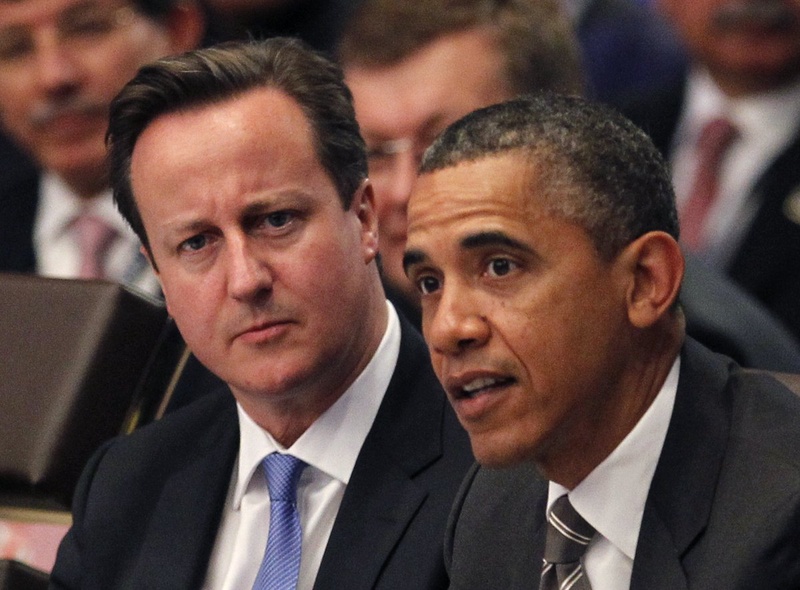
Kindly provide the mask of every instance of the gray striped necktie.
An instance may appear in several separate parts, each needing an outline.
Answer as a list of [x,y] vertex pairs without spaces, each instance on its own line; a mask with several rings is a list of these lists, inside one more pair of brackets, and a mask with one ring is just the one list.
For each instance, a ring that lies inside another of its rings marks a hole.
[[567,495],[563,495],[554,502],[548,513],[548,526],[540,590],[590,590],[591,586],[584,574],[581,559],[595,531],[575,510],[570,503]]

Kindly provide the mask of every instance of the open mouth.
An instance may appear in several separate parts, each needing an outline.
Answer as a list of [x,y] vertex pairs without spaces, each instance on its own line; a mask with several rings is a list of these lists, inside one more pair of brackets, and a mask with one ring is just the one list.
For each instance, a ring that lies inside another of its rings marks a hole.
[[481,377],[470,381],[455,391],[455,395],[456,399],[472,399],[484,393],[487,393],[514,383],[515,379],[508,377]]

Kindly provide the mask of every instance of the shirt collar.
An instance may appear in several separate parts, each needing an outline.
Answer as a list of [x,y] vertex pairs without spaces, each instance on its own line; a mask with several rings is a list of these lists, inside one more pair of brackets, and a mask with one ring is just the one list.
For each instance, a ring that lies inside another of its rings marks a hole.
[[716,117],[725,116],[734,123],[742,136],[752,135],[772,138],[773,142],[783,145],[789,142],[800,126],[800,80],[783,88],[737,98],[727,97],[715,83],[708,72],[702,69],[697,68],[691,71],[688,79],[684,112],[678,130],[677,140],[695,143],[704,124]]
[[120,235],[129,237],[133,236],[133,232],[116,208],[110,188],[89,199],[81,198],[73,191],[56,175],[50,172],[46,172],[42,175],[39,192],[40,203],[37,212],[36,234],[38,238],[46,241],[67,231],[74,218],[82,212],[88,210],[99,217],[116,230]]
[[634,559],[645,503],[670,422],[677,390],[680,362],[679,356],[675,361],[665,381],[653,402],[636,425],[611,454],[571,491],[553,482],[549,484],[548,507],[560,496],[567,493],[573,506],[585,520],[629,558]]
[[370,430],[394,371],[399,353],[401,333],[398,315],[387,300],[388,316],[387,328],[377,349],[367,366],[342,396],[311,425],[289,449],[282,447],[268,432],[257,425],[237,403],[240,431],[240,444],[237,479],[233,500],[233,508],[238,510],[251,479],[264,457],[273,452],[287,452],[331,477],[347,485],[362,446]]

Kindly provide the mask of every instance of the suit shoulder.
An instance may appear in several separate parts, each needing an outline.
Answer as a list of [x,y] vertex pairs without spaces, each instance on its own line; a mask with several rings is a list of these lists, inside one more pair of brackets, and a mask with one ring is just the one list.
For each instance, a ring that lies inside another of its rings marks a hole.
[[168,414],[155,422],[148,424],[128,435],[117,437],[110,442],[105,453],[105,461],[131,461],[133,465],[140,464],[144,466],[150,461],[162,461],[167,449],[170,456],[176,457],[184,453],[198,454],[204,447],[217,445],[223,440],[234,438],[238,441],[238,425],[235,402],[229,391],[223,388],[206,394],[200,399]]

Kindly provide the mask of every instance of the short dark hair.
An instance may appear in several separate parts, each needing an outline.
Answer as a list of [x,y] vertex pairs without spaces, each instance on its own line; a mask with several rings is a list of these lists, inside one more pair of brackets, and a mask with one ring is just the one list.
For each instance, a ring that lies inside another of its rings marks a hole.
[[338,65],[297,39],[277,37],[263,41],[232,42],[163,58],[143,67],[111,103],[107,140],[109,151],[111,184],[117,206],[147,249],[149,243],[132,191],[130,175],[131,158],[137,140],[146,127],[159,116],[199,106],[227,100],[253,89],[264,87],[279,89],[297,102],[311,125],[317,158],[334,183],[344,207],[349,205],[354,194],[367,175],[365,148],[355,117],[351,95]]
[[516,150],[528,156],[536,171],[535,185],[549,211],[578,224],[588,232],[599,253],[610,260],[628,244],[649,231],[663,230],[678,239],[679,229],[670,173],[663,157],[646,134],[623,116],[610,108],[578,97],[549,94],[525,96],[475,111],[449,126],[424,154],[420,169],[421,174]]
[[505,60],[504,76],[515,95],[545,90],[559,93],[582,94],[584,89],[580,50],[571,23],[562,10],[559,0],[363,0],[345,29],[338,48],[338,58],[345,68],[353,66],[376,67],[393,65],[428,44],[446,35],[477,28],[484,29],[494,36]]

